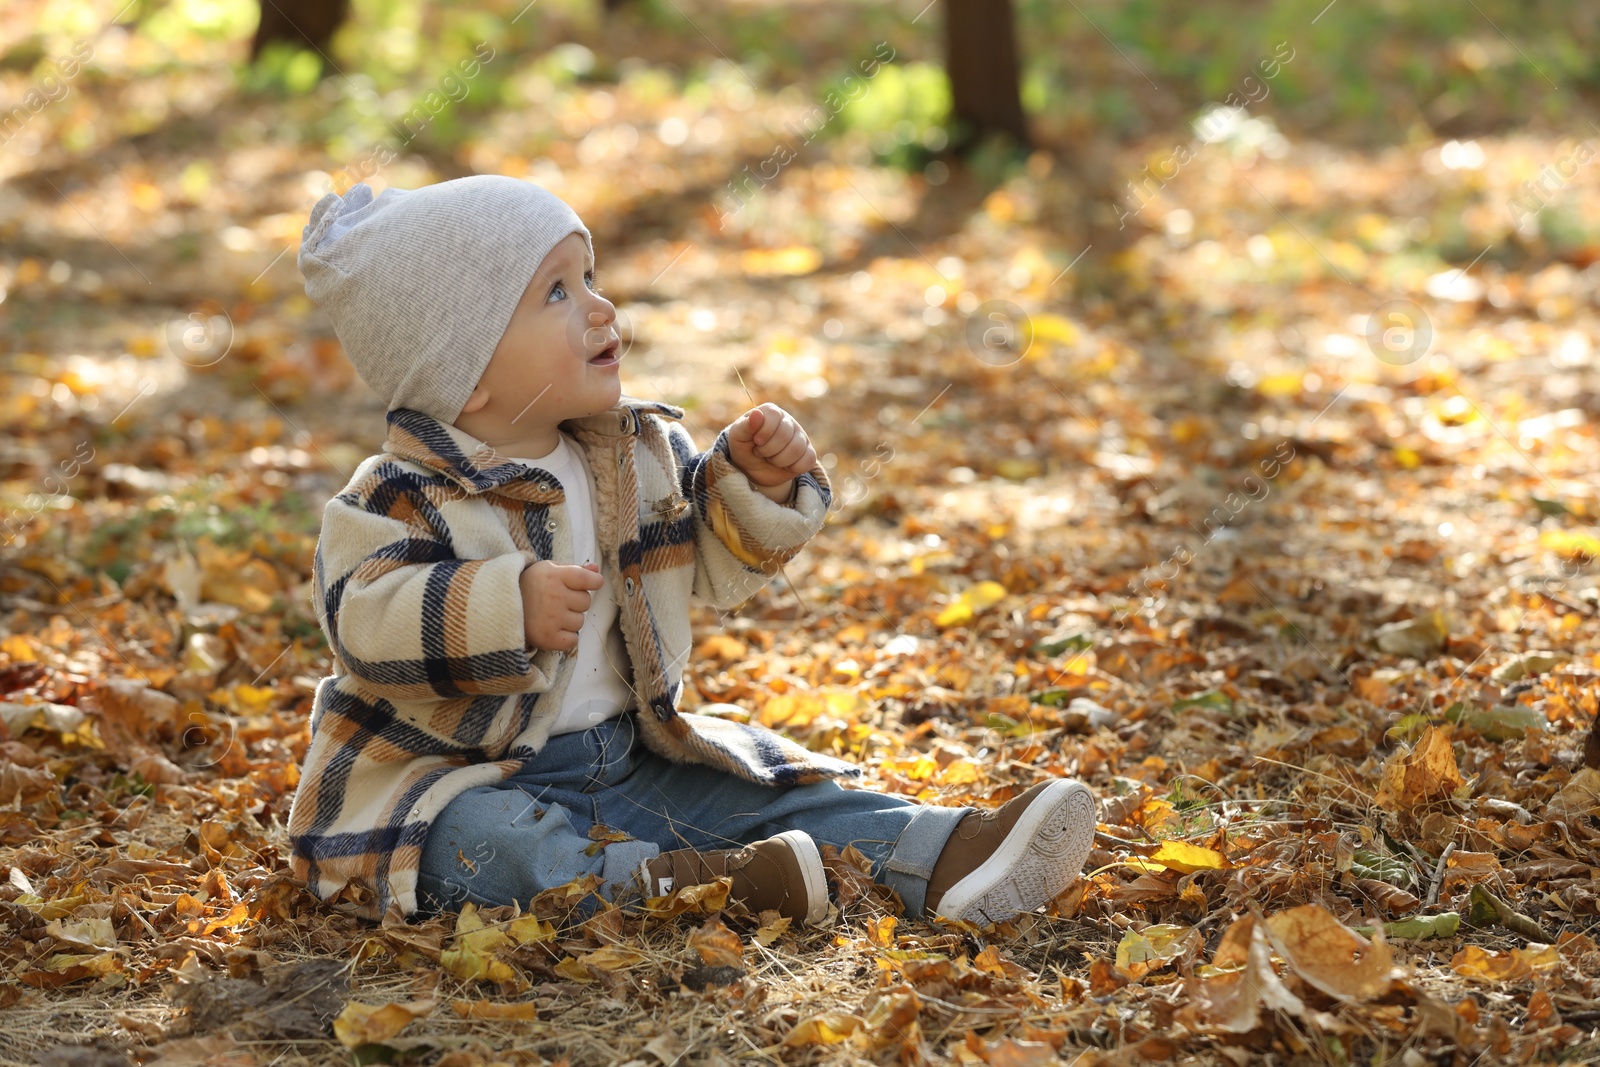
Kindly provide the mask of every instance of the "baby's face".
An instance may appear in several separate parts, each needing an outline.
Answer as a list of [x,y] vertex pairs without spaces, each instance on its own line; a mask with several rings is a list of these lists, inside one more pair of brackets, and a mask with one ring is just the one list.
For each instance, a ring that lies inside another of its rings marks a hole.
[[501,441],[522,440],[566,419],[603,412],[616,404],[621,394],[619,338],[614,328],[616,309],[593,285],[593,269],[583,237],[575,231],[563,239],[543,260],[524,293],[478,385],[479,392],[488,391],[488,402],[473,416],[483,439]]

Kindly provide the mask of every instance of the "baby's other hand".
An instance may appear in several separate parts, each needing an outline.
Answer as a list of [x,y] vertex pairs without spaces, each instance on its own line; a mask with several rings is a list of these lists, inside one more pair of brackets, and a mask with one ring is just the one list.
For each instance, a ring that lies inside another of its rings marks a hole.
[[603,580],[597,564],[561,565],[544,559],[529,565],[521,572],[519,580],[523,601],[525,637],[529,647],[568,652],[576,648],[585,613],[591,605],[593,591],[602,588]]
[[775,404],[765,403],[747,412],[729,428],[730,459],[758,487],[784,487],[790,480],[811,470],[817,463],[817,456],[805,432],[794,417]]

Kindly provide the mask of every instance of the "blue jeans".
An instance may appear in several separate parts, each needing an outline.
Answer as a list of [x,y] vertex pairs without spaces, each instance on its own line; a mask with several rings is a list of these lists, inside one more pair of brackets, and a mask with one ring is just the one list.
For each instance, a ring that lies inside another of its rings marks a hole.
[[[470,789],[450,801],[433,824],[424,842],[417,887],[418,908],[425,916],[456,909],[468,900],[482,907],[527,902],[534,895],[592,872],[603,877],[602,891],[610,900],[631,887],[640,862],[678,847],[708,850],[737,847],[792,829],[804,830],[819,844],[853,845],[871,860],[873,879],[899,892],[909,918],[922,916],[927,880],[947,838],[970,808],[923,805],[907,798],[843,786],[832,779],[799,786],[764,786],[707,766],[675,763],[648,750],[639,737],[633,711],[583,731],[556,735],[513,776],[501,783]],[[588,834],[594,824],[628,833],[634,840],[597,844]],[[590,897],[578,909],[587,916],[600,905]]]

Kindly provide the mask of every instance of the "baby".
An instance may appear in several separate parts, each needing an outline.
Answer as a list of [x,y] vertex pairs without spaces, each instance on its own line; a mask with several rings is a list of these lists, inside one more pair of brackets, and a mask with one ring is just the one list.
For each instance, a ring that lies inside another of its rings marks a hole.
[[753,407],[697,451],[675,405],[623,396],[615,308],[595,284],[591,235],[572,208],[544,188],[505,176],[473,176],[411,190],[356,187],[315,204],[297,257],[309,294],[327,313],[357,371],[388,407],[385,451],[364,460],[325,510],[314,562],[315,608],[335,661],[314,697],[310,742],[289,819],[293,870],[323,899],[356,882],[357,913],[369,918],[509,904],[592,873],[616,903],[729,876],[736,902],[818,925],[831,913],[818,842],[864,852],[877,882],[898,892],[909,918],[939,914],[984,923],[1038,908],[1075,879],[1093,843],[1094,799],[1080,782],[1048,779],[993,810],[932,805],[839,784],[861,768],[730,716],[732,705],[679,712],[690,641],[690,594],[722,610],[744,603],[820,530],[832,499],[828,478],[799,422],[772,403]]

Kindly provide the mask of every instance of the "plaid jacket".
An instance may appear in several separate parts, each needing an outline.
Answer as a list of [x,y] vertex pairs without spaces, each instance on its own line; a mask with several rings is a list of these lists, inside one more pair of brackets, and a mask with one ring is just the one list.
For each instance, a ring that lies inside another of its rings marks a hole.
[[[571,560],[571,532],[563,488],[550,473],[504,456],[452,425],[404,407],[390,411],[384,453],[367,458],[324,511],[313,574],[315,609],[334,656],[334,673],[318,685],[311,717],[311,738],[289,817],[292,871],[323,899],[355,880],[373,890],[358,913],[379,919],[392,900],[411,915],[421,848],[432,821],[461,791],[507,778],[546,741],[572,673],[570,655],[526,647],[518,574],[538,559]],[[749,598],[821,528],[832,497],[827,476],[820,466],[800,478],[790,506],[759,495],[729,458],[728,430],[697,454],[675,406],[625,397],[608,412],[563,423],[594,481],[596,539],[606,586],[617,597],[643,741],[671,760],[700,764],[762,783],[793,784],[860,775],[854,764],[813,751],[762,727],[677,711],[691,641],[689,594],[728,609]]]

